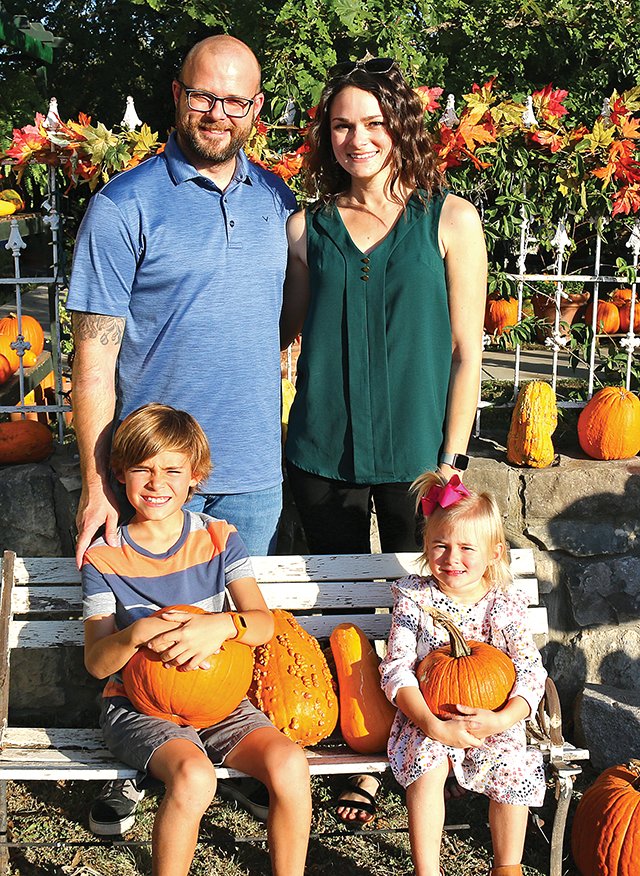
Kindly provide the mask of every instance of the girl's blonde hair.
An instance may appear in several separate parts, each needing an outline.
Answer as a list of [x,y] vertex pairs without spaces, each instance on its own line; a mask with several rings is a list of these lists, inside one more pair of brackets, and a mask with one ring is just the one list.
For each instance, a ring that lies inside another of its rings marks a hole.
[[429,491],[432,486],[444,487],[448,482],[439,473],[427,472],[416,479],[410,488],[416,497],[416,512],[418,517],[422,516],[420,531],[423,541],[423,551],[421,559],[425,567],[429,565],[428,542],[429,533],[433,526],[445,522],[448,526],[455,527],[462,523],[471,523],[479,542],[483,542],[491,552],[497,545],[502,544],[505,548],[500,559],[489,564],[483,576],[485,581],[491,586],[507,587],[513,579],[507,555],[507,546],[501,513],[493,496],[487,492],[481,493],[468,489],[470,496],[464,496],[455,503],[443,509],[439,504],[429,516],[423,515],[421,500]]
[[[163,404],[151,403],[138,408],[126,417],[117,430],[114,438],[110,462],[112,469],[118,475],[163,451],[182,452],[188,459],[193,477],[201,481],[207,478],[213,469],[208,440],[200,424],[188,413]],[[190,488],[188,499],[193,496],[196,488]]]

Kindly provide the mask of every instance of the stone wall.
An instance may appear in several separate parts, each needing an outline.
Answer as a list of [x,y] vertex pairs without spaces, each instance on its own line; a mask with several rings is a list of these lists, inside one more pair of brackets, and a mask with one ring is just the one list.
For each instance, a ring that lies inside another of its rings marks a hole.
[[[579,456],[559,455],[553,465],[544,469],[520,469],[504,462],[504,451],[480,440],[471,447],[474,459],[464,482],[477,489],[488,489],[495,494],[503,512],[508,539],[513,547],[533,547],[542,601],[548,609],[550,633],[544,652],[545,663],[560,692],[566,719],[570,721],[574,704],[597,701],[599,710],[611,690],[640,691],[640,459],[600,462]],[[74,545],[73,521],[81,487],[74,447],[58,448],[49,464],[0,468],[0,547],[28,556],[73,555]],[[43,670],[13,665],[12,701],[17,710],[86,711],[95,692],[93,684],[77,687],[78,673],[83,672],[80,659],[73,670],[50,659]],[[295,513],[288,501],[279,546],[279,553],[305,552]],[[73,680],[59,702],[51,702],[52,674]],[[640,722],[636,726],[635,757],[640,749]],[[579,727],[588,726],[588,717],[579,715]],[[586,684],[594,696],[581,696]]]

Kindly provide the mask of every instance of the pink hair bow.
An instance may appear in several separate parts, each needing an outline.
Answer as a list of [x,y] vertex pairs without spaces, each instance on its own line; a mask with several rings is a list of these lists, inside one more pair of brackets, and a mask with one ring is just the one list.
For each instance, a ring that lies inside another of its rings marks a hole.
[[462,498],[470,495],[462,483],[458,475],[454,475],[448,483],[444,486],[432,485],[427,494],[421,498],[422,509],[425,516],[429,516],[438,506],[445,508],[456,503]]

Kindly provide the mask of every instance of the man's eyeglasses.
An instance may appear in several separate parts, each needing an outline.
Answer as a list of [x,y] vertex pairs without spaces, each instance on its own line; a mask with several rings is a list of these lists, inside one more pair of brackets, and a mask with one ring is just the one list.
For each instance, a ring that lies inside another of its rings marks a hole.
[[356,70],[360,69],[372,74],[384,74],[389,73],[396,64],[395,60],[388,58],[371,58],[367,60],[353,61],[347,61],[338,63],[329,69],[328,74],[329,78],[335,78],[339,76],[347,76],[351,74]]
[[254,99],[243,98],[239,97],[228,97],[222,98],[208,92],[186,87],[182,81],[176,80],[185,92],[189,108],[194,111],[199,112],[208,112],[212,110],[217,102],[221,103],[223,112],[230,118],[242,118],[246,117],[254,103]]

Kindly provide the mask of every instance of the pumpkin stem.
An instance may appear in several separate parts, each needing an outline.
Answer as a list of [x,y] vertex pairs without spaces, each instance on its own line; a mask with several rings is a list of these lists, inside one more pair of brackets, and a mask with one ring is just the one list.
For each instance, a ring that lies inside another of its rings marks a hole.
[[469,657],[472,653],[470,647],[460,631],[455,625],[451,616],[447,613],[432,607],[426,609],[434,621],[444,627],[449,635],[451,653],[451,657],[455,659],[463,657]]
[[628,761],[627,768],[636,778],[631,784],[634,789],[640,789],[640,760],[635,758]]

